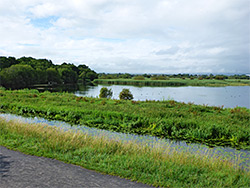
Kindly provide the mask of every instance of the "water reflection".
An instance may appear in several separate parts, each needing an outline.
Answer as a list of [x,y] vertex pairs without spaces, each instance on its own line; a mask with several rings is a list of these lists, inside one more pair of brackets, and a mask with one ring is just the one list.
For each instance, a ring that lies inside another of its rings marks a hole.
[[[131,86],[113,85],[110,86],[105,86],[113,90],[113,99],[119,99],[119,94],[123,88],[128,88],[132,93],[134,97],[134,100],[138,100],[142,101],[149,100],[165,100],[172,99],[181,102],[186,102],[184,103],[192,102],[196,104],[206,105],[213,106],[222,106],[230,108],[238,107],[236,106],[250,108],[250,86],[238,86],[216,87],[195,87],[191,86],[185,87],[139,87]],[[96,86],[89,86],[82,90],[77,91],[74,93],[78,96],[98,97],[100,90],[104,85],[100,85]]]
[[41,118],[29,118],[15,115],[11,114],[0,114],[0,117],[9,120],[18,120],[29,123],[45,123],[51,126],[54,126],[62,128],[65,130],[73,130],[77,131],[79,130],[92,136],[104,136],[110,139],[115,140],[120,140],[124,142],[133,141],[140,143],[146,144],[152,147],[159,147],[168,148],[172,151],[188,151],[194,154],[202,154],[214,157],[226,158],[234,162],[240,159],[239,166],[246,169],[250,170],[250,151],[246,150],[237,150],[232,148],[226,147],[218,147],[210,148],[204,145],[198,144],[188,144],[183,141],[171,141],[167,139],[162,139],[155,137],[146,135],[146,136],[137,135],[133,134],[127,134],[114,132],[92,128],[84,126],[72,126],[64,122],[58,121],[52,121]]

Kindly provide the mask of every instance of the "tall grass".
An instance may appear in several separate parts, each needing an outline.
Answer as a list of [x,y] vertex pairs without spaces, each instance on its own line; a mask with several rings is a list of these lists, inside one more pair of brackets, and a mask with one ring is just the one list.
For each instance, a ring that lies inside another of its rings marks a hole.
[[181,152],[170,151],[168,147],[151,147],[133,142],[126,143],[107,139],[105,135],[101,136],[90,136],[81,132],[68,131],[66,132],[61,129],[39,124],[27,124],[15,121],[6,121],[0,117],[0,145],[13,149],[17,149],[25,153],[53,158],[70,163],[75,164],[104,173],[115,175],[151,185],[163,187],[250,187],[250,173],[235,167],[235,164],[228,161],[215,158],[210,158],[209,155],[202,155],[198,153],[194,155],[188,152]]
[[250,110],[245,108],[235,108],[231,109],[220,107],[210,107],[206,106],[181,103],[172,100],[164,101],[129,101],[105,99],[81,97],[76,97],[75,95],[67,93],[48,93],[50,92],[39,93],[35,90],[0,91],[0,111],[14,113],[26,116],[39,116],[48,119],[59,120],[68,122],[72,124],[77,124],[125,133],[134,133],[144,135],[151,135],[163,138],[186,140],[192,142],[204,143],[210,146],[230,146],[236,148],[241,148],[250,149],[250,128],[249,124],[250,118]]
[[201,79],[203,80],[195,79],[188,79],[174,78],[170,78],[172,79],[162,80],[142,79],[95,79],[94,82],[96,84],[100,84],[119,85],[126,85],[145,86],[248,86],[250,85],[250,81],[248,80],[229,79],[223,80],[219,80]]

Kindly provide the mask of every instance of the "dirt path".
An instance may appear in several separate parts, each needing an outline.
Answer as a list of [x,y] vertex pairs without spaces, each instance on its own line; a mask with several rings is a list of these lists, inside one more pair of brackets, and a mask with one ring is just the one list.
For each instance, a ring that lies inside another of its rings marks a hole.
[[116,187],[151,187],[140,183],[133,182],[128,180],[113,176],[108,175],[104,175],[91,170],[85,169],[81,167],[74,165],[63,163],[63,162],[47,158],[27,155],[17,151],[8,150],[7,148],[0,146],[0,188],[13,188],[18,187],[18,188],[49,187],[58,187],[62,188],[67,187],[71,188],[84,187],[105,187],[109,188]]

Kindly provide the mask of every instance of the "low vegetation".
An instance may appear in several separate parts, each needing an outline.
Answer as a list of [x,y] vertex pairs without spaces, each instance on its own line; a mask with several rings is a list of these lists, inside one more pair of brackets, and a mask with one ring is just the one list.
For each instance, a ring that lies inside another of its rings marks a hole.
[[146,86],[215,86],[249,86],[250,84],[250,80],[246,79],[203,79],[202,77],[196,78],[184,78],[186,77],[180,78],[171,78],[165,77],[167,78],[160,78],[163,76],[152,76],[150,80],[150,78],[144,79],[95,79],[93,82],[96,84],[121,85],[125,85]]
[[5,146],[11,149],[19,150],[25,153],[40,156],[48,157],[78,165],[104,173],[115,175],[151,185],[162,187],[250,187],[250,175],[249,171],[240,169],[237,165],[226,160],[222,160],[217,158],[212,158],[205,154],[191,154],[187,152],[180,152],[172,151],[168,148],[150,147],[131,142],[125,142],[114,141],[106,139],[105,135],[101,136],[92,136],[79,132],[68,131],[66,132],[58,128],[48,126],[39,124],[27,124],[15,121],[6,121],[0,117],[0,145]]
[[46,92],[40,93],[36,90],[18,90],[14,91],[1,89],[0,92],[0,112],[5,112],[14,113],[25,116],[36,116],[43,117],[47,119],[60,120],[73,124],[86,125],[86,126],[126,133],[133,133],[143,135],[151,135],[163,138],[177,139],[206,144],[210,146],[230,146],[236,148],[250,149],[250,128],[249,124],[250,118],[250,110],[246,108],[232,108],[214,107],[182,103],[171,100],[163,101],[141,101],[117,100],[97,98],[79,97],[69,93],[54,93]]

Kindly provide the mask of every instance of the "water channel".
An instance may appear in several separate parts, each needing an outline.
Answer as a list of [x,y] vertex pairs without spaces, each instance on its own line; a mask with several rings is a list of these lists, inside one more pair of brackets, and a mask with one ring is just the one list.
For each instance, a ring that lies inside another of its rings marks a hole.
[[107,86],[101,85],[95,86],[88,86],[84,87],[79,90],[74,92],[77,96],[81,96],[98,97],[101,87],[107,87],[108,89],[112,89],[113,93],[113,99],[119,99],[119,94],[124,87],[130,90],[134,97],[134,100],[138,100],[142,101],[149,100],[165,100],[172,99],[176,101],[188,103],[190,102],[196,104],[212,106],[223,106],[229,108],[233,108],[238,106],[243,107],[250,108],[250,86],[237,86],[215,87],[196,87],[192,86],[182,87],[138,87],[134,86],[112,85]]
[[64,122],[47,120],[42,118],[35,117],[31,118],[24,117],[11,114],[0,114],[0,118],[3,118],[7,120],[18,120],[23,122],[32,123],[43,123],[48,125],[53,126],[59,127],[65,130],[70,130],[81,131],[88,134],[92,136],[103,136],[113,140],[117,140],[125,142],[133,141],[139,144],[146,144],[152,147],[161,147],[168,148],[173,151],[188,151],[194,154],[198,153],[202,155],[207,155],[210,157],[219,157],[224,160],[225,158],[230,160],[241,167],[245,169],[250,170],[250,150],[237,150],[233,148],[225,147],[218,147],[210,148],[204,145],[200,144],[188,144],[183,141],[171,141],[167,139],[162,139],[155,137],[146,135],[146,136],[132,134],[128,134],[113,132],[105,130],[95,129],[97,128],[91,128],[84,126],[72,126]]

